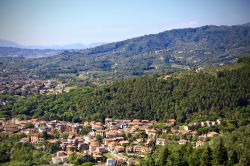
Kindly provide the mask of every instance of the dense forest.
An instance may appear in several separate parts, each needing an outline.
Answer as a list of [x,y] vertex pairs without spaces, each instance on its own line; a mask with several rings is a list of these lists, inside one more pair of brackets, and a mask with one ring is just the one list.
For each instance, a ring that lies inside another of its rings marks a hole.
[[193,71],[186,71],[168,74],[171,79],[165,80],[162,78],[167,74],[160,76],[154,76],[142,77],[134,79],[126,79],[95,88],[87,87],[79,88],[60,95],[39,96],[31,96],[26,99],[22,97],[15,97],[7,95],[1,95],[1,101],[6,103],[0,107],[0,114],[14,117],[27,118],[42,118],[48,120],[57,119],[75,122],[79,122],[85,120],[97,120],[101,121],[107,117],[129,119],[147,119],[161,121],[165,121],[169,118],[176,118],[178,123],[187,123],[192,121],[211,120],[218,118],[218,117],[236,120],[238,124],[244,125],[249,123],[250,116],[249,112],[250,108],[250,68],[249,57],[240,59],[237,64],[210,69],[197,73]]

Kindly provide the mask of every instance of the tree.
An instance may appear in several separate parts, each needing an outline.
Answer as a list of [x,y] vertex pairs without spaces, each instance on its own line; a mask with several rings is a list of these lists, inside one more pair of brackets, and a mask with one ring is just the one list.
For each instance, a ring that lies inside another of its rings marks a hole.
[[92,166],[94,165],[90,162],[86,162],[81,165],[82,166]]
[[250,158],[249,153],[249,149],[244,148],[243,153],[240,158],[240,165],[245,166],[246,166],[250,165]]
[[219,143],[217,143],[213,151],[213,163],[216,165],[225,165],[227,163],[228,159],[227,151],[222,140],[223,139],[219,139]]
[[229,158],[229,165],[233,165],[238,163],[239,162],[237,153],[234,149],[232,152],[232,153]]
[[101,135],[96,135],[96,139],[99,144],[101,144],[103,139]]
[[80,134],[81,135],[85,135],[89,133],[91,130],[92,129],[91,126],[85,126],[81,127],[79,135]]
[[213,160],[212,155],[212,151],[210,147],[208,145],[204,150],[202,154],[201,155],[201,159],[200,157],[201,162],[201,166],[211,166],[212,164],[212,158]]
[[71,164],[78,165],[82,164],[84,161],[83,157],[76,154],[77,153],[72,153],[71,155],[70,153],[68,160]]
[[169,151],[167,146],[165,146],[162,150],[159,155],[159,166],[165,166],[167,162],[168,154],[169,156]]
[[50,144],[50,152],[53,153],[54,153],[60,150],[60,146],[61,142],[60,141],[56,141],[56,143]]

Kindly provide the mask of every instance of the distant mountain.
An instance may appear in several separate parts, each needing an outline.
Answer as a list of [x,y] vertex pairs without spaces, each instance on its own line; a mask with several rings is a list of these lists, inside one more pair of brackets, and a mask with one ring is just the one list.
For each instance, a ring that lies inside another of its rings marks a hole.
[[17,43],[10,41],[4,40],[0,40],[0,47],[12,47],[23,48],[23,46]]
[[87,48],[91,48],[102,45],[103,44],[107,44],[103,42],[91,43],[87,45],[84,45],[80,43],[76,43],[65,45],[55,45],[49,46],[39,45],[35,45],[25,46],[11,41],[5,40],[0,40],[0,47],[10,47],[17,48],[34,49],[46,49],[63,50],[78,50]]
[[58,50],[73,49],[85,49],[86,47],[86,46],[80,43],[73,43],[75,44],[63,45],[64,46],[56,45],[49,46],[35,45],[28,46],[25,48],[34,49],[54,49]]
[[58,50],[46,49],[29,49],[13,47],[0,47],[0,58],[2,57],[6,57],[27,58],[35,58],[48,57],[56,55],[58,55],[63,51]]
[[175,29],[155,34],[142,36],[118,42],[109,43],[99,46],[93,48],[76,51],[66,51],[57,56],[45,58],[40,58],[28,61],[24,61],[22,68],[42,77],[45,75],[48,77],[52,77],[60,75],[74,76],[77,74],[85,74],[90,78],[107,78],[132,77],[136,76],[157,74],[168,71],[179,70],[199,67],[204,66],[218,65],[235,62],[239,58],[246,55],[250,55],[250,27],[245,25],[229,26],[204,26],[196,28]]

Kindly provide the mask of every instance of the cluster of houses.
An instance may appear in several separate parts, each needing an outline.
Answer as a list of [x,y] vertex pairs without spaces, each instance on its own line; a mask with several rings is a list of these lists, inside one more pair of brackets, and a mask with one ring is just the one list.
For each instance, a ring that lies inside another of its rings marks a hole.
[[2,81],[0,85],[0,93],[8,93],[13,95],[24,96],[39,94],[58,94],[63,92],[65,88],[65,84],[62,83],[62,82],[54,80],[38,80],[31,79],[27,80],[22,80],[6,81]]
[[[105,163],[110,166],[117,165],[127,164],[131,165],[137,162],[136,158],[143,157],[151,151],[153,145],[160,146],[164,146],[169,142],[173,142],[179,144],[185,144],[190,143],[196,148],[204,145],[210,138],[218,135],[220,133],[214,132],[210,132],[199,135],[197,131],[200,127],[209,127],[224,124],[223,120],[219,119],[215,121],[206,121],[177,127],[175,123],[175,119],[169,119],[167,123],[159,123],[155,121],[143,120],[122,120],[106,118],[104,123],[94,121],[81,123],[72,123],[54,120],[55,121],[44,121],[36,119],[26,120],[10,119],[0,118],[0,131],[6,133],[24,133],[28,136],[23,138],[19,142],[30,142],[35,146],[45,140],[52,144],[59,143],[60,145],[60,150],[53,155],[51,162],[54,164],[59,164],[67,162],[67,160],[70,154],[75,153],[95,162]],[[44,138],[42,133],[52,134],[54,133],[63,134],[67,136],[54,138]],[[90,130],[84,135],[80,135],[82,128],[89,128]],[[158,124],[163,124],[164,128],[156,128]],[[194,141],[193,137],[198,138]]]

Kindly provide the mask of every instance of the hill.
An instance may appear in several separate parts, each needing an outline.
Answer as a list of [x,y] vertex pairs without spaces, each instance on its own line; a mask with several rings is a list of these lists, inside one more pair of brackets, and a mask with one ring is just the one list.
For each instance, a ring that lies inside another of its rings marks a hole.
[[57,50],[45,49],[44,50],[38,49],[27,49],[23,48],[9,47],[0,47],[0,57],[5,58],[11,57],[12,58],[36,58],[47,57],[57,55],[59,55],[62,51]]
[[32,96],[26,99],[14,97],[6,95],[1,96],[3,102],[7,103],[0,108],[1,115],[8,115],[17,117],[28,118],[32,117],[37,118],[42,118],[47,120],[56,119],[77,122],[84,120],[97,120],[101,121],[106,117],[136,119],[146,119],[164,121],[168,118],[176,118],[178,123],[183,123],[192,121],[207,120],[212,120],[218,118],[236,119],[241,123],[249,123],[250,97],[250,71],[249,58],[239,60],[240,63],[221,67],[208,69],[198,73],[194,71],[187,71],[179,72],[168,75],[167,79],[162,79],[167,75],[158,76],[142,77],[134,79],[127,79],[116,82],[95,88],[86,87],[77,89],[60,95],[40,96]]
[[[64,45],[32,45],[27,46],[19,44],[18,43],[6,40],[0,40],[0,47],[17,48],[29,49],[44,50],[49,50],[47,49],[54,50],[77,50],[89,48],[95,47],[106,43],[102,42],[91,43],[87,45],[83,45],[82,43],[75,43]],[[0,51],[1,53],[1,49]]]
[[163,32],[158,34],[148,35],[114,43],[105,44],[94,48],[86,49],[82,51],[74,52],[65,51],[61,55],[52,57],[35,59],[33,60],[24,60],[24,63],[19,65],[18,62],[14,62],[18,68],[22,68],[37,76],[46,77],[70,76],[74,77],[78,74],[83,74],[87,77],[92,78],[120,78],[155,74],[169,71],[186,69],[194,67],[217,65],[235,62],[240,57],[250,53],[250,48],[249,44],[250,36],[250,26],[204,26],[197,28],[177,29]]

